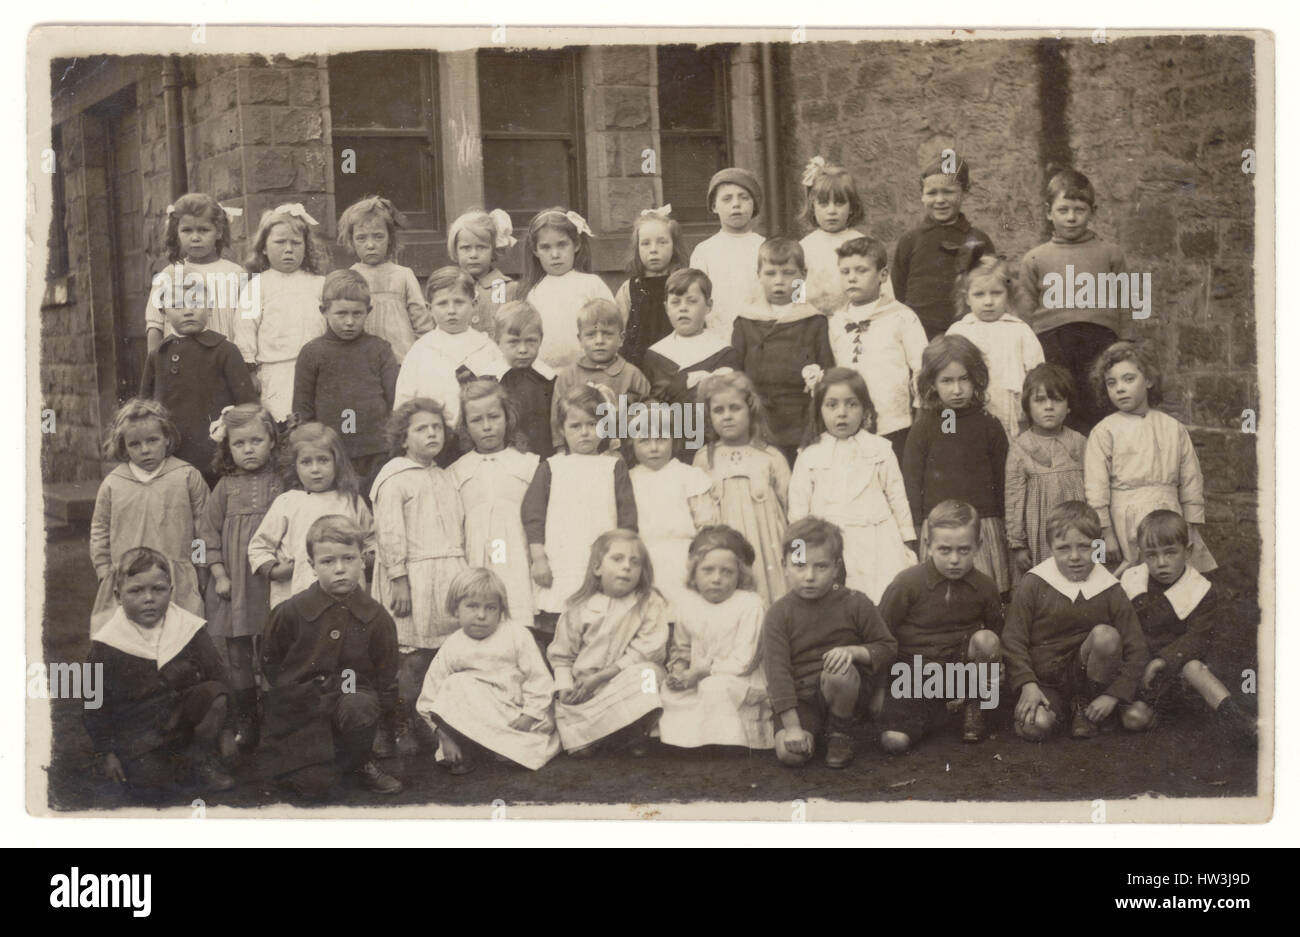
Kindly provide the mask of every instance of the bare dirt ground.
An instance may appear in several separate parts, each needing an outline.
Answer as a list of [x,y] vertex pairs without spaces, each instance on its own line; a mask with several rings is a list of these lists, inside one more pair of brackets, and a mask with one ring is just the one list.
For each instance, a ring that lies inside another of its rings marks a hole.
[[[856,761],[844,770],[830,770],[818,761],[799,771],[783,767],[770,752],[719,751],[689,752],[656,745],[645,759],[605,751],[586,761],[560,756],[538,772],[479,758],[475,772],[454,778],[435,763],[432,754],[387,760],[383,766],[405,782],[405,792],[389,798],[349,786],[330,802],[350,806],[426,805],[482,806],[487,817],[495,800],[508,805],[574,803],[625,804],[706,801],[753,802],[773,805],[775,819],[789,819],[790,801],[820,799],[845,802],[1114,800],[1141,795],[1172,797],[1252,797],[1257,790],[1256,758],[1231,749],[1220,740],[1211,713],[1196,699],[1162,710],[1158,727],[1145,735],[1116,731],[1083,742],[1065,738],[1037,745],[1016,738],[1010,728],[1007,699],[990,724],[995,735],[976,745],[962,744],[955,724],[904,756],[886,756],[877,745],[878,730],[866,723],[858,728]],[[179,790],[158,799],[143,799],[92,777],[90,743],[81,725],[79,700],[52,700],[53,752],[29,752],[49,773],[49,806],[55,810],[107,809],[144,805],[188,805],[193,795]],[[82,661],[88,649],[87,622],[97,583],[87,555],[85,530],[68,529],[51,535],[48,542],[44,631],[46,661]],[[1208,662],[1235,692],[1242,668],[1257,668],[1256,632],[1260,614],[1251,596],[1232,596],[1223,625],[1224,636]],[[251,781],[228,792],[204,796],[208,806],[252,807],[295,800]]]

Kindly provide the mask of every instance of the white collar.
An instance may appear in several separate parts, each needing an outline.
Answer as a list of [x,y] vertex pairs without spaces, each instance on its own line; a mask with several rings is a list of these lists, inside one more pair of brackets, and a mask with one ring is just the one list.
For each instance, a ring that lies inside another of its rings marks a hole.
[[162,621],[153,629],[143,629],[129,620],[120,605],[107,622],[94,634],[92,639],[135,657],[156,661],[159,670],[176,656],[205,624],[205,620],[171,602]]
[[[1201,573],[1189,564],[1185,569],[1183,575],[1172,585],[1165,589],[1163,594],[1169,601],[1180,621],[1185,620],[1199,604],[1210,590],[1211,584]],[[1149,590],[1149,571],[1145,564],[1139,564],[1126,570],[1120,580],[1126,594],[1131,599]]]
[[1072,602],[1081,594],[1086,599],[1091,599],[1120,581],[1100,564],[1094,564],[1089,576],[1082,583],[1069,580],[1059,571],[1054,560],[1050,558],[1035,566],[1030,571]]
[[158,476],[162,471],[166,463],[165,459],[156,469],[151,472],[146,472],[134,463],[130,462],[127,463],[129,470],[136,480],[142,483],[148,483]]
[[960,321],[962,324],[989,325],[1006,322],[1019,323],[1023,323],[1024,320],[1009,311],[1000,315],[998,319],[990,321],[980,319],[975,313],[971,312],[967,313]]
[[839,439],[828,431],[823,432],[815,443],[799,453],[798,459],[803,461],[808,468],[829,468],[833,463],[835,448],[837,443],[852,446],[859,455],[874,462],[883,459],[886,450],[892,451],[892,446],[888,441],[871,433],[865,429],[861,429],[854,436],[844,440]]
[[699,363],[730,346],[730,343],[706,328],[694,336],[684,337],[675,332],[671,333],[651,346],[650,350],[668,359],[683,369]]

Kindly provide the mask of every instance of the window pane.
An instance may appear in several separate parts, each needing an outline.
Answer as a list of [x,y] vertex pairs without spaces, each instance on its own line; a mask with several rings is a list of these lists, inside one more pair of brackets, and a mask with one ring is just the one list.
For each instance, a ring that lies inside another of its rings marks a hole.
[[336,54],[329,59],[331,110],[334,126],[353,129],[372,127],[412,129],[424,128],[433,110],[431,91],[421,79],[421,65],[427,54],[414,52]]
[[485,140],[483,145],[484,161],[483,165],[485,194],[488,205],[509,211],[516,225],[526,226],[535,212],[554,205],[572,206],[576,201],[571,190],[567,148],[561,140]]
[[674,137],[665,134],[661,138],[662,156],[661,167],[664,203],[673,204],[673,214],[681,220],[710,220],[706,202],[708,183],[712,175],[724,166],[721,137]]
[[[431,189],[431,180],[425,178],[432,168],[427,158],[428,144],[419,138],[396,139],[371,137],[351,137],[334,135],[335,195],[339,210],[368,195],[379,194],[389,198],[403,212],[430,212],[434,209],[427,194]],[[355,173],[345,173],[337,170],[342,164],[342,151],[349,148],[355,152]]]
[[658,79],[660,126],[662,130],[685,129],[722,129],[722,120],[719,105],[720,64],[716,52],[698,50],[694,46],[673,45],[658,47]]
[[573,128],[573,93],[570,54],[563,52],[532,52],[520,54],[481,52],[478,64],[481,121],[483,132],[511,131],[571,132]]

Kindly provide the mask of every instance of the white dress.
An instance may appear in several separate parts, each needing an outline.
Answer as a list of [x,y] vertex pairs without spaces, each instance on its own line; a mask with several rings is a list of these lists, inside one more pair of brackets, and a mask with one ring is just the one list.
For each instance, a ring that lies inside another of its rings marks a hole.
[[847,587],[862,591],[877,604],[895,575],[916,563],[916,555],[903,543],[916,537],[901,471],[889,441],[862,430],[849,440],[840,440],[827,433],[798,455],[791,477],[789,499],[791,522],[811,514],[838,524],[843,534]]
[[527,626],[532,626],[535,608],[526,537],[521,518],[521,503],[539,463],[539,455],[507,448],[498,452],[486,454],[472,451],[459,458],[448,470],[458,490],[465,515],[466,560],[469,566],[490,568],[499,575],[505,585],[511,621]]
[[[1137,526],[1152,510],[1167,509],[1182,515],[1189,524],[1201,525],[1206,521],[1202,471],[1187,429],[1176,419],[1160,410],[1150,409],[1143,415],[1115,411],[1098,423],[1088,437],[1084,459],[1084,485],[1088,503],[1099,513],[1103,527],[1112,527],[1128,564],[1141,562],[1136,543]],[[1201,573],[1213,571],[1218,566],[1198,532],[1193,536],[1189,563]]]
[[592,545],[601,534],[618,526],[614,476],[618,457],[605,454],[563,454],[552,455],[547,461],[551,475],[545,530],[545,550],[553,579],[551,587],[537,589],[535,606],[539,611],[557,613],[564,612],[568,599],[583,585]]
[[617,667],[619,672],[584,703],[569,705],[556,700],[555,713],[560,740],[566,750],[580,749],[632,723],[662,706],[659,692],[666,674],[663,667],[670,628],[670,610],[663,596],[653,589],[643,598],[635,593],[616,599],[599,592],[577,606],[566,610],[558,620],[554,639],[547,655],[554,669],[556,690],[570,689],[578,681],[607,668]]
[[734,319],[749,306],[764,300],[757,273],[759,250],[765,239],[759,233],[732,234],[724,230],[719,231],[696,246],[690,257],[690,266],[707,274],[712,284],[712,308],[706,320],[707,328],[724,341],[731,342]]
[[673,630],[668,659],[669,674],[678,666],[707,670],[708,674],[691,690],[680,691],[664,688],[661,693],[664,710],[659,723],[659,737],[666,744],[682,747],[710,745],[742,746],[753,749],[774,748],[771,708],[760,658],[761,639],[764,611],[762,600],[755,591],[737,590],[726,600],[714,606],[693,591],[681,605]]
[[288,581],[270,582],[270,608],[274,607],[312,585],[317,579],[306,549],[306,534],[311,525],[320,517],[332,514],[344,515],[355,522],[364,535],[363,552],[373,552],[375,548],[372,514],[361,497],[351,498],[338,491],[312,493],[295,488],[277,496],[251,539],[248,550],[250,568],[255,572],[266,563],[292,560],[294,564],[292,578]]
[[[207,328],[234,342],[236,338],[236,321],[246,314],[254,315],[256,311],[252,305],[253,294],[242,295],[249,276],[242,266],[230,260],[222,258],[209,263],[196,263],[188,260],[171,264],[155,275],[146,307],[146,329],[153,328],[160,330],[165,338],[175,333],[166,318],[165,309],[179,304],[176,300],[187,305],[197,302],[207,307],[209,314]],[[254,361],[255,348],[239,346],[245,361]],[[175,283],[178,266],[180,270],[180,283]]]
[[250,318],[238,317],[235,322],[235,343],[241,350],[254,349],[259,369],[262,403],[276,421],[284,421],[292,410],[294,375],[297,356],[306,342],[325,334],[325,321],[320,309],[324,277],[300,270],[288,275],[269,269],[259,274],[248,286],[257,298],[256,314]]
[[910,307],[883,296],[865,306],[846,305],[829,316],[828,330],[836,365],[858,371],[866,382],[870,399],[877,414],[876,434],[883,436],[912,426],[912,407],[923,352],[927,342],[924,328]]
[[543,325],[543,338],[537,357],[559,372],[575,363],[582,354],[577,334],[577,319],[582,306],[590,299],[606,299],[613,302],[614,296],[601,278],[595,275],[573,269],[560,276],[545,275],[529,292],[526,298],[540,314]]
[[639,532],[650,555],[654,573],[654,584],[675,607],[686,591],[687,560],[690,543],[700,526],[717,523],[716,506],[711,498],[702,497],[710,492],[712,480],[703,470],[671,458],[668,463],[656,471],[640,464],[629,471],[636,501]]
[[421,336],[410,348],[402,362],[395,385],[394,408],[415,397],[429,397],[441,404],[446,412],[448,429],[459,424],[460,386],[456,371],[463,366],[477,377],[499,377],[509,368],[497,345],[483,332],[468,328],[454,336],[437,328]]
[[[530,769],[537,771],[561,751],[552,709],[555,684],[530,633],[520,625],[503,621],[491,635],[478,641],[459,629],[448,637],[426,672],[415,710],[436,730],[439,720],[471,740]],[[538,721],[529,732],[510,728],[510,723],[522,714]]]
[[949,328],[947,335],[961,335],[968,339],[983,353],[989,372],[989,384],[985,404],[987,411],[1000,421],[1009,439],[1015,439],[1028,425],[1028,418],[1022,409],[1021,396],[1025,377],[1030,370],[1045,360],[1041,345],[1032,328],[1016,315],[1008,312],[992,322],[981,321],[974,313],[969,313]]
[[371,593],[391,614],[393,610],[393,579],[407,575],[412,605],[411,614],[400,617],[393,613],[400,646],[437,649],[458,626],[445,607],[448,586],[456,574],[466,568],[463,509],[451,474],[435,466],[425,467],[406,457],[396,457],[384,465],[376,478],[370,495],[375,507],[377,552]]

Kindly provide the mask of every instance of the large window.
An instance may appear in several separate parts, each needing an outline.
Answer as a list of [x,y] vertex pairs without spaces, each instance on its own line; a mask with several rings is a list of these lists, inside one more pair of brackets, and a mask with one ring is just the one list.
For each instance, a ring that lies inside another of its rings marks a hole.
[[662,178],[664,202],[673,204],[673,215],[680,221],[712,221],[705,202],[708,181],[715,172],[729,164],[726,60],[730,48],[718,46],[702,48],[688,45],[663,45],[658,47],[658,90],[661,150],[659,168]]
[[52,130],[52,148],[55,161],[51,177],[52,187],[52,214],[50,228],[47,239],[47,279],[54,279],[65,276],[68,272],[69,264],[68,243],[65,214],[66,206],[63,176],[66,166],[62,158],[62,128],[56,125]]
[[509,52],[502,50],[479,50],[478,77],[482,134],[484,194],[487,208],[506,209],[517,227],[526,226],[535,212],[556,204],[585,213],[585,194],[582,182],[582,122],[578,56],[573,49]]
[[[437,112],[437,63],[434,54],[424,52],[386,51],[333,55],[329,62],[331,109],[333,128],[335,195],[339,212],[365,195],[378,194],[388,198],[407,216],[409,228],[440,231],[443,219]],[[345,149],[354,153],[354,172],[345,172]]]

